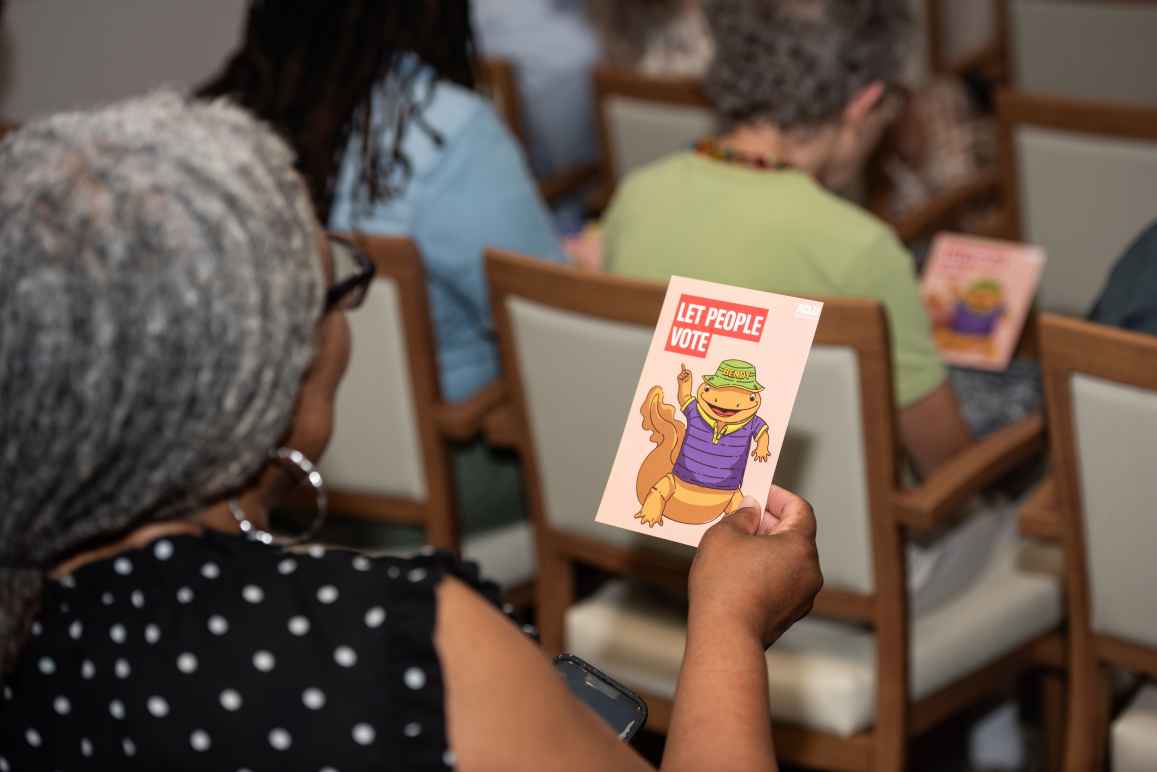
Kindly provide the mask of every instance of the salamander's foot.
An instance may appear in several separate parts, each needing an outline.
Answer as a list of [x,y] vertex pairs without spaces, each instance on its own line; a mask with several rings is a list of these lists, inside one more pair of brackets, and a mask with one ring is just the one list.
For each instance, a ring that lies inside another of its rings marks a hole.
[[665,502],[661,495],[656,491],[652,490],[644,502],[642,509],[633,517],[642,521],[642,523],[652,528],[656,525],[663,525],[663,513]]

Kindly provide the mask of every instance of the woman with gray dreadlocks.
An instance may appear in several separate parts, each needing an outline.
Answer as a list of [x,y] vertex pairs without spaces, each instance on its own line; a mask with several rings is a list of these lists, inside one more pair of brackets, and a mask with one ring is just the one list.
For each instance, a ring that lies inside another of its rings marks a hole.
[[[646,770],[648,766],[570,694],[547,660],[485,597],[491,588],[446,554],[381,560],[315,547],[292,553],[269,534],[268,509],[295,484],[312,490],[324,514],[324,483],[314,467],[332,428],[332,402],[350,352],[345,311],[359,305],[374,267],[353,245],[322,234],[288,148],[269,130],[229,104],[194,104],[163,94],[88,113],[62,115],[31,123],[0,142],[0,490],[0,770],[442,770]],[[820,581],[810,506],[775,488],[767,514],[745,509],[708,531],[691,572],[687,650],[664,769],[773,769],[764,648],[809,608]]]

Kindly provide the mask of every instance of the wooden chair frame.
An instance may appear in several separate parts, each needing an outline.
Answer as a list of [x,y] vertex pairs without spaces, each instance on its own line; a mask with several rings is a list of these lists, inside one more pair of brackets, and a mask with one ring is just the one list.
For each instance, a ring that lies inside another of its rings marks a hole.
[[1019,177],[1019,158],[1016,150],[1015,133],[1017,127],[1028,126],[1120,139],[1157,141],[1157,109],[1120,104],[1098,103],[1035,95],[1005,89],[998,96],[999,139],[1002,194],[1005,204],[1005,235],[1014,240],[1022,240],[1024,228]]
[[1091,628],[1091,603],[1079,467],[1078,440],[1075,432],[1071,380],[1078,373],[1157,392],[1157,338],[1051,314],[1043,314],[1040,322],[1042,371],[1047,402],[1053,477],[1052,490],[1066,555],[1066,581],[1069,620],[1068,655],[1070,669],[1066,769],[1075,772],[1098,768],[1106,750],[1110,695],[1100,674],[1101,665],[1117,665],[1157,678],[1157,649],[1110,636],[1094,634]]
[[[499,57],[482,57],[477,60],[480,90],[491,97],[498,108],[499,115],[520,145],[529,153],[529,136],[526,126],[526,114],[523,100],[518,85],[516,66],[509,60]],[[581,190],[597,178],[599,169],[597,163],[585,163],[560,171],[538,181],[540,195],[549,204]]]
[[951,61],[944,53],[944,26],[945,20],[944,5],[948,0],[924,0],[925,26],[928,48],[928,67],[930,73],[950,73],[960,75],[979,70],[992,74],[999,80],[1005,80],[1009,69],[1008,46],[1009,0],[992,0],[995,26],[993,40],[977,49]]
[[355,517],[425,527],[430,544],[438,548],[461,551],[461,530],[453,481],[450,440],[469,440],[480,432],[486,415],[504,400],[503,385],[495,382],[467,402],[450,404],[443,402],[435,356],[436,344],[429,313],[424,267],[417,247],[410,239],[359,234],[351,236],[373,261],[378,275],[396,282],[405,339],[406,354],[416,413],[417,430],[421,443],[422,461],[427,483],[427,497],[422,501],[344,490],[330,491],[330,509]]
[[701,79],[691,77],[654,77],[630,70],[603,67],[596,70],[593,76],[594,81],[595,103],[600,143],[601,157],[599,176],[601,188],[595,208],[600,210],[608,204],[618,182],[616,175],[617,162],[609,117],[608,102],[615,97],[630,98],[674,106],[697,107],[710,111],[714,108],[703,91]]
[[[795,726],[777,725],[772,729],[782,758],[810,766],[848,770],[903,770],[909,738],[924,732],[967,704],[1006,685],[1013,676],[1032,665],[1061,659],[1061,643],[1054,634],[1042,636],[964,679],[918,701],[909,701],[909,613],[906,590],[905,533],[948,525],[960,516],[960,507],[971,495],[1043,448],[1042,421],[1036,417],[993,434],[944,466],[918,489],[900,490],[896,460],[899,456],[886,321],[881,305],[871,300],[827,300],[815,343],[851,347],[857,356],[870,507],[875,592],[866,594],[825,587],[816,600],[813,614],[865,624],[876,630],[876,727],[848,738]],[[548,522],[535,451],[507,299],[520,298],[598,319],[651,326],[657,323],[665,293],[664,286],[626,278],[586,274],[493,250],[487,254],[487,268],[508,389],[514,405],[539,562],[538,613],[544,648],[553,655],[563,649],[565,611],[575,602],[573,566],[579,562],[685,593],[689,562],[642,546],[624,548],[554,527]],[[664,731],[669,725],[672,702],[647,694],[651,725]]]
[[528,146],[522,98],[518,86],[514,63],[509,60],[499,57],[482,57],[477,60],[478,83],[479,88],[484,94],[490,97],[497,108],[499,116],[517,140],[524,147]]

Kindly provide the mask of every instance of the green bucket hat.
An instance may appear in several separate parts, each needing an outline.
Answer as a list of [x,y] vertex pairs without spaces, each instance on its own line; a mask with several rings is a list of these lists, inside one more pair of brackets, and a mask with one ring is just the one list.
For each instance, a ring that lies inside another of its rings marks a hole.
[[764,387],[757,382],[755,366],[743,360],[735,359],[728,359],[719,364],[715,373],[709,376],[703,376],[703,380],[712,387],[720,388],[725,387],[738,387],[748,391],[757,392],[764,390]]

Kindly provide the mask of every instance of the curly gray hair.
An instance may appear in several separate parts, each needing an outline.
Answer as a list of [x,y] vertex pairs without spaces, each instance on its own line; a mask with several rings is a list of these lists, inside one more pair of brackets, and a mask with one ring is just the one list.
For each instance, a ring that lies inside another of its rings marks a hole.
[[22,127],[0,145],[0,385],[0,674],[13,663],[37,609],[46,570],[87,544],[101,543],[142,522],[181,516],[237,490],[254,478],[289,427],[300,383],[313,358],[314,329],[321,312],[324,292],[317,225],[306,188],[293,169],[293,154],[271,131],[232,105],[189,102],[168,92],[92,111],[54,116]]
[[725,129],[764,120],[784,130],[814,128],[837,118],[859,89],[875,81],[896,82],[901,76],[911,44],[912,19],[907,0],[706,0],[705,11],[716,45],[716,55],[705,79],[705,88]]

